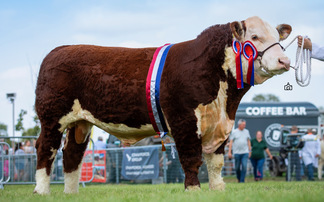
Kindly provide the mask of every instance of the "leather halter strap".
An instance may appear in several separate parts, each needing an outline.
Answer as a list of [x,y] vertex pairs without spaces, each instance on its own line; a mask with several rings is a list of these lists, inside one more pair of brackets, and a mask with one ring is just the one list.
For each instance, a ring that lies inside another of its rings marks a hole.
[[268,47],[264,50],[262,51],[258,51],[258,57],[259,55],[262,59],[264,53],[272,47],[278,44],[285,52],[284,46],[283,48],[282,45],[278,42],[277,42],[273,44]]

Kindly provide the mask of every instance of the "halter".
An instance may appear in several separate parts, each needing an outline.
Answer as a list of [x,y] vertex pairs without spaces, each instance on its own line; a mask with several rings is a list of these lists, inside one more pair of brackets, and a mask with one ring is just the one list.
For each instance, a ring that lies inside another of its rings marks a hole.
[[278,44],[282,49],[284,52],[285,50],[285,49],[279,42],[275,42],[277,43],[274,43],[268,47],[264,50],[262,51],[258,51],[258,56],[262,57],[261,58],[261,60],[263,56],[266,51],[272,47]]
[[247,83],[254,87],[254,59],[255,61],[259,55],[261,59],[261,61],[265,52],[271,48],[272,47],[278,44],[283,50],[285,50],[280,44],[279,42],[274,43],[262,51],[257,51],[256,47],[254,45],[251,41],[246,41],[243,43],[243,47],[242,48],[242,43],[236,40],[233,40],[232,47],[235,54],[236,54],[235,58],[236,64],[236,71],[237,89],[242,89],[244,88],[243,81],[243,72],[241,58],[241,54],[248,60],[248,64]]

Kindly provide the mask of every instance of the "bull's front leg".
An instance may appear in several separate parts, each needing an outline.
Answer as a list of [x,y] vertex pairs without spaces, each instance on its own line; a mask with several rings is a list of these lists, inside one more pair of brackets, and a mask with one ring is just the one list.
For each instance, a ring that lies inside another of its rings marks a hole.
[[200,183],[198,179],[199,168],[202,164],[202,152],[201,139],[199,139],[197,134],[196,123],[185,122],[187,123],[182,122],[178,127],[172,128],[172,135],[174,138],[178,152],[180,161],[183,169],[185,173],[185,189],[189,191],[192,190],[200,190]]
[[209,186],[210,190],[225,190],[225,184],[221,175],[221,173],[224,163],[224,148],[226,144],[226,140],[216,151],[215,153],[208,154],[204,154],[204,159],[207,165],[209,181]]

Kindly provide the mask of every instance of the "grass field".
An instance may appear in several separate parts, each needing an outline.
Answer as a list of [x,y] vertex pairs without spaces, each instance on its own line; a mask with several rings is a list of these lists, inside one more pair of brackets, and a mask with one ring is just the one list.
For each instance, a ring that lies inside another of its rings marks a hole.
[[70,195],[63,194],[63,185],[51,185],[51,195],[43,196],[32,194],[34,185],[6,185],[4,190],[0,190],[0,201],[6,202],[19,201],[62,201],[66,202],[73,201],[89,201],[93,202],[102,201],[125,201],[129,202],[146,201],[152,201],[154,202],[165,201],[169,202],[174,201],[184,202],[219,201],[224,201],[228,202],[233,201],[237,202],[246,201],[276,201],[280,202],[313,201],[324,201],[324,181],[310,182],[305,181],[301,182],[267,181],[262,182],[249,182],[242,184],[231,182],[226,184],[226,191],[209,191],[207,183],[202,184],[202,190],[194,192],[185,192],[182,184],[139,185],[88,185],[84,188],[80,186],[79,193]]

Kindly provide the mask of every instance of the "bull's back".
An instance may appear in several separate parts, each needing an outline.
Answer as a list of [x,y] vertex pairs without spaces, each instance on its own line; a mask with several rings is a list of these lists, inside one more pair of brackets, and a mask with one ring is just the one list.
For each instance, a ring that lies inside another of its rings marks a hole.
[[149,48],[137,49],[113,47],[106,47],[87,45],[74,45],[72,46],[64,46],[56,48],[48,54],[41,65],[36,92],[36,109],[40,117],[45,116],[44,112],[46,111],[53,116],[62,116],[69,112],[75,100],[79,101],[82,108],[87,110],[96,118],[107,123],[122,123],[134,127],[138,127],[149,122],[147,111],[145,96],[145,88],[146,78],[150,63],[156,48]]

